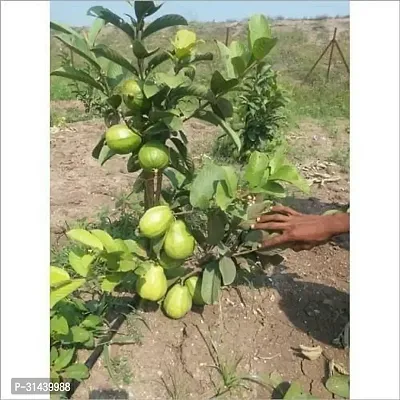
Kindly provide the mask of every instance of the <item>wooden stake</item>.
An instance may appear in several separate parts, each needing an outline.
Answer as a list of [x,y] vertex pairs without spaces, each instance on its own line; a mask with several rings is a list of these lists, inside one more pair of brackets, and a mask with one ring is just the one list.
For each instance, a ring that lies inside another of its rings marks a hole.
[[225,44],[228,48],[229,45],[229,37],[230,29],[228,26],[226,29],[226,33]]
[[334,47],[334,45],[333,45],[336,41],[336,37],[337,29],[335,26],[334,33],[331,43],[330,42],[331,48],[329,60],[327,72],[327,81],[329,81],[329,77],[332,60],[333,53]]

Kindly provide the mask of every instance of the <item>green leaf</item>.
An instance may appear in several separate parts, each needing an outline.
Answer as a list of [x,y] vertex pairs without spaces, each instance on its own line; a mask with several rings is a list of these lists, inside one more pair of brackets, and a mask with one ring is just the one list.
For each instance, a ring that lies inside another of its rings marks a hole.
[[103,321],[101,317],[92,314],[92,315],[87,316],[82,322],[80,325],[81,327],[85,328],[94,329],[100,325],[102,325]]
[[216,114],[223,119],[229,118],[232,117],[233,113],[233,107],[230,101],[224,98],[220,97],[219,97],[216,102],[215,104],[212,104],[212,108],[215,113]]
[[117,286],[122,282],[123,276],[121,273],[116,273],[105,276],[106,277],[102,280],[101,287],[102,291],[107,292],[112,292],[115,288]]
[[219,261],[219,268],[222,278],[224,285],[229,285],[233,283],[235,279],[236,275],[236,268],[235,264],[231,258],[229,257],[223,256]]
[[273,174],[269,176],[269,181],[278,181],[278,180],[289,183],[295,186],[301,190],[306,193],[310,193],[310,187],[306,180],[301,176],[297,169],[293,166],[285,165],[280,168]]
[[70,364],[73,358],[75,353],[75,348],[70,348],[72,349],[60,349],[58,358],[55,361],[53,366],[54,370],[58,372],[62,370]]
[[87,349],[94,349],[95,345],[95,341],[94,336],[92,332],[89,332],[89,339],[83,343],[83,346]]
[[252,50],[253,55],[256,60],[260,60],[264,58],[276,44],[277,40],[276,38],[272,38],[271,28],[267,20],[264,15],[260,14],[251,17],[248,25],[249,29],[249,40]]
[[135,13],[136,16],[138,21],[142,21],[145,18],[152,15],[158,11],[158,9],[163,5],[161,4],[157,6],[156,6],[154,2],[152,1],[134,1],[134,5]]
[[59,354],[57,348],[54,346],[51,347],[50,356],[50,360],[52,366],[57,358],[58,358]]
[[208,234],[207,241],[209,244],[214,245],[218,244],[223,238],[225,234],[225,225],[226,223],[225,214],[221,212],[216,211],[209,214],[208,217],[207,230]]
[[181,156],[189,172],[193,173],[194,171],[194,164],[192,159],[189,153],[189,151],[187,147],[182,141],[177,138],[172,137],[170,139],[174,144],[176,148]]
[[220,52],[221,58],[225,66],[227,73],[227,75],[228,79],[232,79],[236,78],[236,77],[233,65],[231,62],[231,54],[229,48],[222,43],[223,42],[216,41],[218,47]]
[[201,169],[196,177],[193,182],[190,191],[190,202],[192,206],[197,208],[204,209],[208,208],[210,199],[214,196],[215,188],[214,182],[224,179],[224,170],[220,167],[212,163],[208,163]]
[[190,84],[190,79],[185,76],[184,74],[172,75],[165,73],[159,72],[161,73],[156,73],[155,76],[156,84],[161,85],[159,84],[164,84],[168,86],[169,88],[174,89],[182,85],[186,84]]
[[143,170],[138,176],[135,181],[132,187],[132,192],[137,193],[138,193],[143,190],[144,190],[144,183],[145,181],[144,174]]
[[90,255],[83,255],[82,257],[78,256],[75,252],[71,251],[69,253],[69,263],[76,273],[83,277],[87,276],[90,270],[90,266],[94,259],[94,256]]
[[228,192],[230,196],[234,198],[236,195],[237,188],[238,184],[238,176],[236,173],[234,168],[230,166],[221,166],[224,171],[224,179],[227,185]]
[[186,19],[179,15],[175,14],[168,14],[163,16],[162,16],[150,23],[144,30],[142,35],[142,39],[143,39],[156,32],[163,29],[174,26],[183,25],[188,25]]
[[282,147],[278,148],[273,156],[270,161],[269,166],[270,170],[270,174],[273,174],[284,165],[285,159],[285,149],[282,145]]
[[99,161],[101,166],[105,164],[105,162],[112,158],[115,154],[116,155],[115,151],[110,149],[107,145],[103,145],[99,155],[98,160]]
[[288,390],[283,398],[285,400],[296,400],[302,398],[301,396],[303,395],[303,390],[299,383],[295,382],[293,382],[290,386]]
[[284,187],[278,183],[272,181],[268,181],[267,183],[262,185],[262,186],[252,189],[252,193],[254,194],[259,193],[264,193],[272,195],[276,197],[282,198],[286,197],[286,191]]
[[215,71],[212,76],[210,85],[211,89],[214,94],[225,93],[229,91],[231,89],[238,85],[239,81],[235,78],[226,80],[221,74],[219,71]]
[[175,38],[173,43],[172,43],[175,49],[175,54],[177,58],[181,60],[191,55],[191,51],[196,45],[196,33],[192,31],[185,29],[181,29],[176,33]]
[[332,375],[327,381],[325,385],[328,391],[335,395],[339,396],[346,399],[350,398],[350,377],[345,375]]
[[83,38],[81,34],[68,26],[64,24],[58,23],[51,21],[50,24],[50,28],[56,31],[63,33],[69,34],[79,38]]
[[156,94],[160,92],[161,88],[157,86],[154,82],[148,81],[146,81],[143,86],[143,91],[146,97],[147,98],[149,99],[156,95]]
[[55,286],[61,284],[59,283],[70,281],[70,277],[68,273],[68,272],[61,268],[53,266],[50,266],[50,286]]
[[135,254],[143,258],[147,258],[147,252],[145,248],[139,243],[138,242],[131,239],[126,239],[128,240],[124,240],[125,243],[130,252]]
[[54,37],[61,42],[74,52],[87,61],[99,71],[101,71],[101,67],[98,63],[88,47],[88,43],[82,38],[77,37],[66,34],[59,34]]
[[[161,52],[148,61],[147,68],[146,70],[149,72],[150,71],[164,62],[171,59],[171,55],[170,53],[166,51],[163,51]],[[146,97],[148,97],[147,94]]]
[[265,171],[268,167],[269,161],[268,156],[264,153],[259,152],[255,150],[251,155],[245,170],[244,178],[246,179],[252,189],[253,188],[259,186],[263,177]]
[[118,271],[120,272],[124,272],[133,271],[136,267],[137,266],[135,261],[133,260],[122,260],[119,262],[119,266]]
[[226,181],[221,181],[217,183],[217,184],[215,196],[216,203],[218,207],[220,207],[221,210],[225,211],[230,204],[232,203],[233,199],[234,198],[229,195],[229,192],[228,187]]
[[88,39],[89,45],[93,47],[97,38],[97,37],[101,30],[105,25],[105,21],[103,19],[97,18],[93,23],[88,33]]
[[231,62],[234,68],[236,76],[241,76],[245,70],[250,59],[250,55],[243,44],[237,41],[232,41],[229,47],[230,51],[231,58]]
[[95,236],[90,233],[89,231],[82,229],[72,229],[66,233],[67,237],[71,240],[76,241],[85,245],[86,246],[97,249],[102,250],[103,250],[103,245],[101,241]]
[[163,170],[163,174],[169,179],[172,185],[175,189],[180,189],[185,181],[186,180],[186,176],[178,171],[174,169],[170,168],[167,168]]
[[153,252],[156,254],[157,258],[159,258],[162,250],[165,239],[165,235],[162,236],[151,240],[151,244]]
[[152,264],[148,262],[143,262],[135,269],[134,273],[138,276],[144,276],[147,272],[152,266]]
[[53,308],[55,304],[59,303],[58,302],[72,293],[80,287],[85,283],[85,279],[76,279],[66,283],[61,286],[54,289],[51,289],[50,296],[50,308]]
[[65,378],[72,379],[79,381],[79,382],[89,377],[89,370],[87,366],[83,364],[79,363],[77,363],[68,367],[63,374],[64,379]]
[[139,59],[144,59],[156,53],[159,49],[159,48],[153,49],[155,50],[148,51],[142,42],[138,40],[136,40],[132,42],[132,49],[135,56]]
[[176,101],[182,98],[191,96],[196,97],[199,99],[203,99],[214,103],[215,98],[214,94],[206,86],[199,84],[193,84],[193,83],[187,86],[181,86],[175,89],[171,90],[169,96],[172,101]]
[[71,327],[72,338],[73,342],[78,343],[83,343],[89,339],[91,337],[90,336],[89,332],[85,329],[79,326],[75,326]]
[[102,85],[92,78],[90,75],[83,71],[70,66],[65,66],[57,69],[51,72],[50,76],[58,76],[69,79],[74,81],[78,81],[89,85],[96,89],[97,89],[104,93],[104,89]]
[[240,151],[241,147],[241,142],[238,134],[232,128],[229,124],[214,113],[209,111],[199,110],[193,117],[203,120],[212,124],[216,126],[220,126],[230,137],[233,141],[239,151]]
[[126,22],[116,14],[108,9],[101,6],[95,6],[88,9],[87,15],[96,17],[96,16],[102,19],[106,22],[111,24],[115,26],[124,32],[133,40],[136,38],[135,32],[131,25]]
[[55,315],[50,321],[50,328],[51,332],[55,332],[61,335],[67,335],[69,330],[68,322],[67,321],[65,317],[61,315]]
[[92,52],[99,57],[103,57],[117,64],[128,71],[132,73],[133,75],[138,76],[138,72],[136,68],[132,64],[131,62],[115,50],[104,44],[100,44],[92,48]]
[[212,261],[206,265],[202,275],[202,279],[201,296],[206,304],[214,304],[218,302],[220,294],[221,280],[217,261]]
[[99,159],[100,154],[103,148],[105,141],[105,134],[102,134],[102,135],[99,141],[96,145],[92,151],[92,157],[96,159]]
[[112,252],[116,251],[117,247],[114,240],[106,231],[98,229],[94,229],[90,231],[90,233],[99,239],[103,245],[107,252]]

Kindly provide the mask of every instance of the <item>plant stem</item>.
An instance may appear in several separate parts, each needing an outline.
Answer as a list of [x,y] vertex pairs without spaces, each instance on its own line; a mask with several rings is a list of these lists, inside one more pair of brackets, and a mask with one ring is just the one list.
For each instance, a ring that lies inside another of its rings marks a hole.
[[194,210],[189,210],[191,211],[185,211],[174,213],[176,216],[184,215],[193,214],[194,212]]
[[247,250],[239,252],[232,254],[232,257],[236,257],[237,256],[249,254],[258,250],[258,248],[251,250]]
[[145,210],[149,209],[149,208],[153,207],[154,201],[154,172],[144,171],[144,179],[145,191],[144,196]]
[[163,176],[162,170],[157,170],[156,174],[157,178],[156,187],[155,200],[155,204],[158,205],[159,205],[161,193]]

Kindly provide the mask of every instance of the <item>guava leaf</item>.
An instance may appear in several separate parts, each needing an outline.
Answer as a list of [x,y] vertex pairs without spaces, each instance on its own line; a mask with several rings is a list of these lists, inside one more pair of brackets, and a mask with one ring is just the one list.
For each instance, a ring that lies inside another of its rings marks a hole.
[[216,99],[215,98],[211,90],[209,90],[205,85],[191,83],[190,85],[177,87],[176,89],[171,90],[169,96],[172,101],[176,101],[182,98],[187,97],[194,97],[212,102]]
[[90,75],[83,71],[70,66],[65,66],[57,69],[51,72],[50,76],[58,76],[72,80],[81,82],[87,84],[92,87],[101,91],[101,92],[105,92],[103,86],[91,77]]
[[100,154],[102,149],[105,142],[105,134],[102,134],[102,135],[99,141],[96,145],[92,151],[92,157],[96,159],[99,159]]
[[144,30],[142,34],[142,39],[143,39],[156,32],[169,27],[183,25],[188,25],[188,24],[185,18],[179,15],[175,14],[168,14],[163,16],[162,16],[150,23]]
[[[171,58],[171,54],[165,51],[163,51],[161,52],[148,61],[147,67],[147,71],[149,71],[164,62],[170,59]],[[145,91],[146,98],[147,97],[149,98],[146,93]]]
[[277,41],[277,38],[272,38],[272,34],[270,26],[265,16],[261,14],[251,16],[248,26],[249,32],[249,40],[254,58],[260,60],[264,58],[271,50],[275,45]]
[[90,231],[90,233],[98,238],[102,243],[107,252],[111,252],[116,251],[117,246],[116,245],[113,238],[109,235],[106,231],[98,229],[95,229]]
[[234,68],[236,76],[241,76],[245,70],[250,59],[250,54],[246,51],[246,47],[240,42],[236,41],[232,41],[229,47],[230,50],[231,62]]
[[105,292],[112,292],[115,288],[115,287],[121,283],[123,278],[123,274],[119,273],[114,273],[112,274],[106,275],[102,281],[101,285],[101,289]]
[[268,168],[269,160],[268,156],[264,153],[259,152],[255,150],[251,155],[245,170],[244,178],[246,179],[252,189],[260,185],[265,171]]
[[72,326],[71,329],[72,338],[73,342],[78,343],[83,343],[88,340],[90,336],[88,331],[85,329],[79,326]]
[[126,22],[116,14],[108,9],[101,6],[95,6],[88,9],[87,15],[91,16],[98,17],[106,22],[111,24],[115,26],[127,34],[133,41],[136,37],[135,31],[130,24]]
[[105,163],[107,161],[113,157],[115,155],[116,155],[115,151],[111,150],[107,145],[103,145],[98,157],[98,161],[99,161],[101,166],[103,166]]
[[228,80],[229,79],[236,79],[236,77],[233,65],[231,61],[231,56],[229,48],[226,45],[219,41],[216,41],[217,46],[218,46],[221,58],[225,66],[227,73]]
[[136,267],[137,266],[135,261],[133,260],[121,260],[119,263],[118,271],[120,272],[124,272],[133,271]]
[[234,168],[230,166],[222,166],[222,170],[223,169],[225,174],[224,179],[227,185],[229,195],[233,197],[235,197],[237,189],[238,183],[238,176]]
[[216,188],[215,199],[216,203],[221,210],[224,211],[226,210],[228,206],[232,203],[233,199],[229,194],[228,186],[225,181],[219,181],[217,184]]
[[183,74],[173,75],[168,74],[166,73],[160,72],[155,74],[156,85],[157,84],[164,84],[170,88],[173,89],[177,88],[182,85],[186,85],[190,84],[190,79]]
[[223,119],[229,118],[232,117],[233,113],[233,107],[230,101],[222,97],[219,97],[216,102],[215,104],[212,104],[212,108],[213,112]]
[[105,26],[105,22],[103,19],[99,18],[97,18],[93,23],[88,33],[88,41],[90,46],[92,46],[94,45],[98,35],[103,27]]
[[268,181],[268,182],[259,187],[252,189],[253,194],[254,193],[264,193],[274,195],[272,196],[277,197],[281,198],[286,197],[286,191],[284,187],[278,183],[273,181]]
[[269,165],[271,175],[272,174],[273,174],[284,165],[285,161],[285,149],[283,146],[277,149],[277,150],[271,159]]
[[68,34],[73,35],[80,38],[83,38],[81,34],[68,26],[68,25],[63,24],[54,22],[55,21],[51,21],[50,24],[50,28],[56,31]]
[[90,266],[94,259],[94,256],[86,254],[81,257],[71,250],[69,253],[69,262],[71,266],[75,271],[78,274],[83,277],[87,276],[90,270]]
[[78,55],[83,58],[93,66],[99,71],[101,71],[101,67],[94,56],[91,52],[89,48],[88,44],[85,39],[76,36],[72,36],[68,34],[59,34],[54,37],[61,42],[71,50]]
[[55,361],[53,367],[55,371],[59,371],[63,369],[68,366],[71,362],[74,356],[75,352],[75,348],[70,348],[72,349],[60,349],[58,358]]
[[229,257],[223,256],[219,261],[219,268],[222,278],[224,285],[229,285],[233,283],[235,279],[236,275],[236,266],[232,259]]
[[102,325],[103,321],[102,318],[96,315],[91,314],[84,319],[80,325],[82,326],[80,327],[86,328],[93,329],[100,325]]
[[156,53],[159,49],[160,48],[157,48],[153,50],[150,51],[146,49],[146,48],[141,41],[137,40],[133,40],[135,41],[132,41],[132,49],[135,56],[139,59],[143,59],[148,57]]
[[149,99],[154,96],[158,93],[160,92],[161,88],[157,86],[154,82],[146,81],[143,86],[143,91],[146,97],[147,98]]
[[172,168],[167,168],[163,170],[163,174],[168,177],[172,185],[175,189],[177,189],[181,188],[186,179],[186,176],[180,172]]
[[194,169],[194,164],[187,147],[182,141],[177,138],[170,138],[170,139],[174,144],[182,158],[188,170],[192,173],[193,173]]
[[315,397],[303,392],[303,390],[299,383],[295,382],[293,382],[290,386],[283,399],[286,400],[311,399],[315,399]]
[[61,300],[71,294],[85,283],[85,279],[76,279],[66,283],[61,285],[61,286],[54,289],[51,289],[50,296],[50,308],[51,308]]
[[59,355],[57,348],[54,346],[51,347],[50,356],[50,361],[52,365],[58,357]]
[[134,1],[134,8],[136,17],[138,21],[140,21],[147,17],[152,15],[157,12],[162,5],[162,4],[156,6],[154,2],[152,1]]
[[61,315],[55,315],[50,321],[50,328],[51,332],[55,332],[61,335],[67,335],[69,330],[68,322],[67,322],[66,318]]
[[190,194],[190,202],[192,206],[197,208],[204,209],[208,208],[210,199],[214,196],[215,188],[214,182],[224,179],[224,171],[221,167],[216,165],[212,163],[207,163],[209,164],[204,165],[194,180],[191,187]]
[[203,271],[202,280],[201,295],[203,299],[206,304],[214,304],[219,301],[221,282],[221,277],[219,272],[218,263],[215,261],[211,261],[213,262],[208,263]]
[[325,385],[328,391],[334,394],[344,398],[350,398],[350,377],[345,375],[332,375],[327,381]]
[[301,190],[306,193],[310,193],[310,187],[309,185],[294,166],[284,165],[277,170],[271,175],[269,177],[269,181],[276,181],[278,180],[289,183],[295,186]]
[[89,231],[82,229],[72,229],[66,233],[67,237],[71,240],[76,241],[85,245],[86,246],[97,249],[102,250],[103,250],[103,245],[101,241],[95,236],[90,233]]
[[225,234],[225,215],[220,212],[213,212],[208,215],[208,224],[207,229],[208,233],[207,242],[212,245],[218,244],[223,238]]
[[89,370],[87,366],[83,364],[79,363],[77,363],[72,365],[67,368],[66,369],[62,375],[66,378],[76,380],[80,382],[81,381],[88,378],[89,376]]
[[140,257],[143,258],[147,258],[147,252],[145,248],[139,243],[137,241],[130,239],[126,239],[128,240],[124,240],[125,244],[131,253],[135,254]]
[[229,91],[231,89],[238,85],[239,80],[235,78],[226,80],[219,71],[215,71],[212,76],[210,85],[211,89],[214,94],[225,93]]
[[63,282],[67,282],[71,279],[68,273],[68,272],[61,268],[53,266],[50,266],[50,284],[51,286],[55,286]]
[[138,76],[138,72],[136,68],[132,65],[131,61],[128,60],[115,50],[103,44],[99,44],[92,48],[92,52],[98,57],[103,57],[111,61],[125,69],[133,74],[133,75]]

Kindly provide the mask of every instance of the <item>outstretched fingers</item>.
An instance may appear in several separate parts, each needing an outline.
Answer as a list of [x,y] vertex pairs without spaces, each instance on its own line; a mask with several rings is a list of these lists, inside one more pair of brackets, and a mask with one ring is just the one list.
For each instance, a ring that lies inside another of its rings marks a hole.
[[257,223],[272,222],[284,222],[288,221],[290,217],[286,215],[280,214],[266,214],[257,218]]
[[298,212],[289,207],[284,206],[280,205],[279,205],[272,207],[271,210],[273,212],[289,215],[287,216],[298,216],[302,214]]

